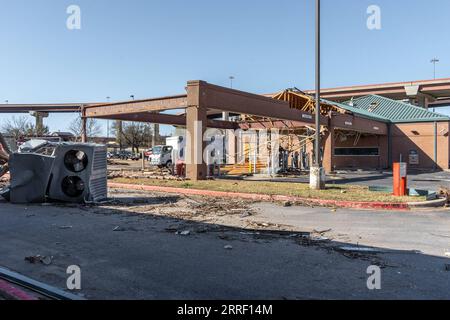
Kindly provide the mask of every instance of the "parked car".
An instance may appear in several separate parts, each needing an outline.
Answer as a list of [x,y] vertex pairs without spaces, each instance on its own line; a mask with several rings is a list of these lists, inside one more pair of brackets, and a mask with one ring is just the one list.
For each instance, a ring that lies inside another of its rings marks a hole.
[[122,160],[131,160],[136,161],[140,159],[140,156],[132,153],[132,152],[124,150],[121,150],[116,154],[116,158]]

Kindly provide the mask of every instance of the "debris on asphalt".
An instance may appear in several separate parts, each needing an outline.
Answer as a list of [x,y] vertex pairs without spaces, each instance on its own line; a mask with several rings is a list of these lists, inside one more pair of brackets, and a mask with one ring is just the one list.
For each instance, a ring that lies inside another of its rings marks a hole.
[[320,236],[311,236],[310,239],[312,241],[330,241],[330,239],[326,237]]
[[283,206],[286,207],[292,207],[292,205],[293,205],[291,201],[287,201],[283,203]]
[[313,232],[319,234],[324,234],[332,231],[331,227],[330,229],[321,230],[319,229],[314,229]]
[[183,236],[187,236],[191,234],[191,231],[187,230],[183,231],[177,231],[176,234],[179,235]]
[[37,255],[35,256],[33,256],[25,257],[25,261],[30,262],[28,263],[34,264],[41,263],[45,265],[49,265],[52,264],[53,260],[53,257],[49,256],[45,256]]
[[233,246],[229,245],[224,246],[224,249],[227,250],[232,250],[233,248]]
[[122,227],[118,226],[117,226],[112,230],[116,232],[121,232],[126,231],[126,229]]
[[242,214],[241,214],[240,218],[246,218],[252,216],[252,214],[248,211],[246,211]]
[[72,226],[60,226],[59,229],[63,229],[63,230],[67,229],[71,229],[74,227]]

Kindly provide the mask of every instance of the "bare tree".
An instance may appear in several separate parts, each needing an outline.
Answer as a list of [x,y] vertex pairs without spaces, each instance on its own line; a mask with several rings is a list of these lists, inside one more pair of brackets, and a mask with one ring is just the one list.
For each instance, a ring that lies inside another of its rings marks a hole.
[[123,140],[132,148],[132,152],[135,152],[139,153],[139,149],[142,147],[151,145],[152,133],[152,129],[150,125],[145,123],[137,123],[133,122],[131,123],[124,123],[122,133],[123,131]]
[[[86,126],[86,133],[88,137],[94,137],[98,136],[102,133],[102,129],[100,124],[98,123],[96,119],[87,119]],[[83,133],[83,129],[82,118],[78,117],[70,123],[69,128],[70,132],[74,134],[77,138],[80,141]]]
[[14,117],[10,120],[6,120],[2,127],[2,131],[8,136],[10,136],[17,140],[24,136],[29,137],[35,137],[44,136],[49,134],[49,129],[46,125],[41,128],[37,128],[25,115],[20,117]]

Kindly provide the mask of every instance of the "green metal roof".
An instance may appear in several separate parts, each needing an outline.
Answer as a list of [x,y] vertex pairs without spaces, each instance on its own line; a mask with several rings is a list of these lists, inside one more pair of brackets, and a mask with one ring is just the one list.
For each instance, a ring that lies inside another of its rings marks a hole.
[[358,115],[359,116],[366,119],[379,121],[388,123],[390,120],[383,117],[365,110],[350,106],[351,105],[331,101],[324,99],[320,99],[325,102],[329,104],[334,105],[348,111]]
[[379,117],[391,122],[396,123],[432,122],[435,121],[450,121],[450,117],[426,110],[426,109],[402,102],[376,95],[371,95],[359,98],[353,100],[353,106],[350,105],[351,101],[348,101],[344,104],[337,105],[351,112],[358,113],[365,115],[369,114],[375,117]]

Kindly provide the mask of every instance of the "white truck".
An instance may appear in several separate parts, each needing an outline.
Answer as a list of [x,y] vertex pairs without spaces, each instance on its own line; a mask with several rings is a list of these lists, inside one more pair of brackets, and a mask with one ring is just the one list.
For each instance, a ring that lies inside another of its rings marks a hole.
[[155,166],[162,168],[167,167],[167,168],[171,167],[173,163],[173,158],[172,156],[173,146],[161,145],[160,146],[156,146],[152,148],[152,153],[149,157],[149,159],[150,165]]

